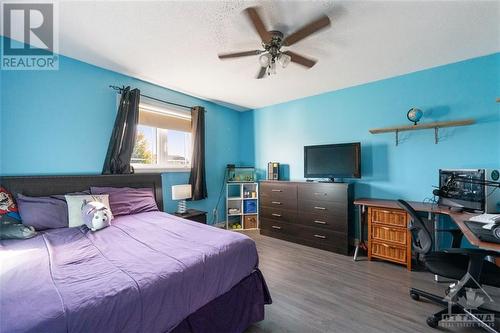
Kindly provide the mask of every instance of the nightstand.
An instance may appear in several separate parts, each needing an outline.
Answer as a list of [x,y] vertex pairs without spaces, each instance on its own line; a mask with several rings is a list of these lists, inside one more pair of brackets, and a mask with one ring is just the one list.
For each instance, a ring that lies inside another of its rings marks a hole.
[[182,214],[177,213],[173,213],[173,215],[187,219],[193,221],[205,224],[207,223],[207,212],[194,209],[187,209],[186,213]]

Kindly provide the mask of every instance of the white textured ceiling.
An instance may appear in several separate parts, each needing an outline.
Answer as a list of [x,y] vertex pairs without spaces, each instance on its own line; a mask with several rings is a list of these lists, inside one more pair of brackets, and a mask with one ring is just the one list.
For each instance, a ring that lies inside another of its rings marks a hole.
[[[76,1],[60,2],[60,50],[62,54],[173,89],[220,103],[226,103],[244,108],[256,108],[385,78],[500,51],[500,3],[496,1],[147,1]],[[259,69],[257,56],[221,61],[216,57],[219,52],[239,51],[259,48],[259,38],[242,12],[244,8],[256,4],[263,7],[264,20],[269,28],[289,33],[322,13],[329,15],[332,21],[332,28],[291,46],[292,51],[318,59],[317,65],[309,70],[293,64],[272,77],[261,80],[253,79]]]

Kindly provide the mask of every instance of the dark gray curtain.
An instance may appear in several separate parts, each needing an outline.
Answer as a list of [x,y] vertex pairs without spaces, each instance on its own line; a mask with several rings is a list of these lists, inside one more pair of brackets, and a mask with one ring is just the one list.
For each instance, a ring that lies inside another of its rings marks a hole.
[[205,169],[205,111],[203,107],[196,106],[191,109],[192,121],[193,150],[191,171],[189,181],[192,187],[192,196],[191,200],[199,200],[207,198],[207,193]]
[[110,140],[102,173],[105,174],[128,174],[133,173],[133,169],[130,164],[130,161],[134,146],[136,134],[136,130],[139,114],[140,91],[136,89],[131,90],[129,86],[123,89],[113,131]]

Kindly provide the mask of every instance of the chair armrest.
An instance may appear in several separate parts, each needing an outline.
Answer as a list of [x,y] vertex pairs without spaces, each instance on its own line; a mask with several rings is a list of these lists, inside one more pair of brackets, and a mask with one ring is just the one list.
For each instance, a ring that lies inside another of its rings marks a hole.
[[449,248],[447,249],[443,249],[442,251],[446,253],[453,253],[458,254],[471,255],[490,256],[500,256],[500,253],[495,251],[488,250],[476,248]]

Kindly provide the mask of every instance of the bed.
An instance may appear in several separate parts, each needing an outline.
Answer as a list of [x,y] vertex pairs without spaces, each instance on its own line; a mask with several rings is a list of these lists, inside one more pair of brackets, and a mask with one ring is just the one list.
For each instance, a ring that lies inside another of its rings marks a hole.
[[[244,235],[204,225],[161,212],[148,212],[116,217],[111,226],[94,233],[85,227],[49,229],[28,240],[0,240],[0,332],[243,332],[248,326],[264,318],[264,304],[271,304],[271,299],[263,277],[258,268],[258,257],[254,241]],[[150,187],[154,189],[158,206],[162,207],[160,175],[128,175],[122,176],[4,177],[0,183],[14,193],[24,193],[28,195],[47,195],[79,191],[92,186]]]

